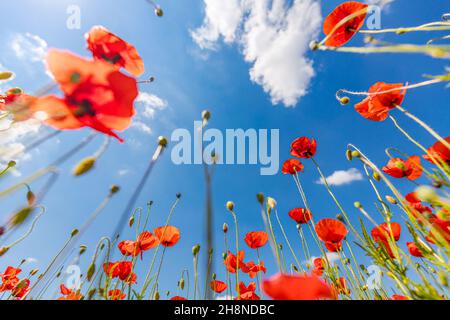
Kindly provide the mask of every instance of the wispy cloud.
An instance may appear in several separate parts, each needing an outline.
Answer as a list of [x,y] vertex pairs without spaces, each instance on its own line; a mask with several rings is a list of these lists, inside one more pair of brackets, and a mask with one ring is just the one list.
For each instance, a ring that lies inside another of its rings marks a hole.
[[[342,170],[336,171],[332,174],[326,178],[327,181],[329,185],[338,186],[347,185],[353,182],[363,180],[363,176],[359,170],[355,168],[352,168],[348,170]],[[319,184],[324,184],[323,178],[319,180],[315,182]]]
[[27,137],[37,134],[41,126],[40,122],[34,119],[22,122],[13,123],[9,120],[4,120],[0,122],[0,141],[2,141],[0,148],[0,161],[5,162],[12,160],[22,159],[26,159],[30,157],[30,155],[24,153],[25,149],[25,146],[22,141]]
[[156,111],[160,110],[164,110],[168,105],[167,101],[153,94],[151,94],[144,92],[140,92],[138,97],[135,101],[142,106],[142,110],[141,112],[142,116],[146,117],[147,118],[153,118],[155,115]]
[[133,122],[132,127],[143,133],[147,134],[151,134],[152,133],[152,129],[146,124],[143,122],[137,120]]
[[26,33],[22,34],[16,34],[14,35],[10,45],[17,58],[22,59],[29,61],[36,62],[42,62],[46,55],[48,48],[47,42],[38,36],[30,33]]
[[252,65],[249,72],[252,81],[262,86],[265,92],[270,95],[273,104],[282,103],[287,106],[295,106],[301,97],[306,95],[312,78],[315,74],[312,61],[305,56],[309,50],[309,44],[319,32],[322,19],[320,5],[316,0],[294,0],[293,2],[285,0],[204,0],[205,6],[205,14],[203,25],[195,30],[191,31],[192,39],[203,49],[215,50],[219,48],[218,43],[221,39],[228,44],[236,43],[241,47],[245,60]]

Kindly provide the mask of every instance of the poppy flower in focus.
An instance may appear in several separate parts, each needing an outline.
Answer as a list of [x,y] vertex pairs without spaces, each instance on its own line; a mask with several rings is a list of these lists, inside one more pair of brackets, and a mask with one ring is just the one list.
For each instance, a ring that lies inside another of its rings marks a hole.
[[391,258],[394,258],[395,256],[393,252],[388,239],[392,236],[396,242],[400,239],[401,231],[401,225],[397,223],[390,223],[390,228],[387,223],[384,223],[372,229],[371,234],[374,241],[383,246],[386,250]]
[[275,300],[308,300],[331,299],[335,299],[334,289],[327,284],[318,277],[313,275],[296,275],[278,274],[263,282],[262,288],[266,295]]
[[141,254],[141,259],[143,251],[146,251],[157,246],[159,243],[158,239],[151,233],[147,231],[143,231],[138,237],[137,241],[126,240],[119,243],[118,246],[119,249],[124,256],[131,256],[135,257]]
[[258,264],[256,264],[252,261],[250,261],[250,262],[246,264],[246,266],[248,270],[246,273],[248,273],[249,277],[252,279],[256,277],[259,272],[267,273],[265,272],[267,271],[264,265],[264,262],[262,261]]
[[180,233],[179,229],[173,226],[165,226],[163,227],[155,228],[154,233],[158,240],[159,240],[160,244],[166,247],[171,247],[177,244],[180,239]]
[[255,232],[251,232],[247,233],[244,239],[246,243],[250,248],[255,249],[263,247],[267,242],[269,238],[269,236],[266,232],[262,231],[257,231]]
[[238,291],[239,289],[239,296],[234,300],[238,300],[251,301],[260,300],[260,297],[255,293],[256,289],[256,282],[251,282],[247,287],[242,281],[241,283],[240,281]]
[[[404,84],[389,84],[382,82],[378,82],[369,88],[369,96],[355,106],[356,111],[368,120],[377,121],[384,121],[388,116],[390,111],[403,102],[406,91],[401,89]],[[385,91],[390,91],[382,94]]]
[[133,266],[131,261],[121,261],[119,262],[109,262],[104,264],[103,267],[104,270],[107,275],[112,278],[118,278],[123,281],[127,283],[134,283],[136,279],[136,275],[132,272],[132,268]]
[[296,159],[290,159],[285,161],[282,167],[282,173],[285,174],[295,175],[296,174],[299,172],[303,172],[304,168],[303,164],[298,160]]
[[185,298],[180,296],[175,296],[170,299],[170,300],[175,301],[179,301],[177,300],[182,301],[189,300]]
[[312,272],[313,272],[313,274],[318,276],[322,276],[325,270],[326,263],[325,259],[321,258],[315,258],[313,261],[314,268]]
[[395,178],[403,178],[405,177],[410,180],[415,180],[419,178],[422,174],[423,170],[421,164],[420,157],[416,156],[411,156],[405,161],[399,158],[394,158],[390,159],[387,165],[382,168],[383,172]]
[[[325,35],[329,36],[325,43],[327,46],[336,47],[340,47],[346,43],[360,30],[364,23],[365,17],[366,19],[368,5],[359,2],[349,1],[350,2],[345,2],[336,7],[327,17],[324,22],[323,29]],[[332,35],[330,35],[334,28],[344,19],[361,11],[362,12],[344,23],[335,30]]]
[[217,293],[219,294],[223,292],[228,288],[227,284],[221,281],[215,280],[213,281],[211,281],[210,285],[212,290]]
[[315,139],[310,139],[306,137],[301,137],[297,139],[291,144],[291,155],[300,158],[304,158],[308,159],[312,157],[316,154],[317,144],[317,143]]
[[312,214],[311,213],[308,209],[302,208],[295,208],[291,210],[290,210],[288,214],[290,218],[297,222],[299,224],[305,224],[309,222],[312,218]]
[[417,257],[423,257],[423,255],[422,253],[414,242],[407,242],[406,245],[407,243],[408,250],[412,256]]
[[237,257],[230,251],[229,250],[227,256],[224,262],[224,263],[228,271],[229,272],[235,274],[238,268],[245,273],[249,272],[247,266],[244,262],[245,252],[240,250],[237,256]]
[[[436,162],[440,161],[438,159],[448,165],[450,165],[450,149],[445,146],[442,142],[438,141],[428,149],[428,154],[427,154],[422,157],[432,163],[436,163],[435,162],[432,158],[433,157],[436,161]],[[450,136],[445,138],[446,143],[450,143]]]
[[47,57],[48,68],[64,94],[64,99],[53,95],[39,98],[32,104],[33,113],[40,112],[46,124],[59,130],[71,130],[88,127],[124,142],[113,130],[123,131],[130,126],[132,117],[136,114],[133,103],[138,94],[137,83],[135,79],[127,76],[118,71],[112,66],[102,61],[90,61],[67,52],[55,50],[51,50]]
[[126,294],[124,293],[119,289],[113,289],[115,290],[110,290],[108,293],[108,297],[112,300],[124,300],[126,298]]
[[102,26],[94,26],[86,35],[86,37],[88,48],[92,53],[95,59],[103,60],[115,66],[122,67],[134,76],[138,77],[144,73],[144,63],[137,51],[135,47],[120,38]]
[[334,219],[326,218],[328,219],[323,219],[318,222],[315,227],[315,230],[320,240],[324,242],[327,249],[332,252],[335,252],[340,250],[342,246],[342,242],[348,234],[348,231],[344,224],[338,220]]
[[18,283],[19,282],[18,275],[23,271],[19,268],[15,268],[10,266],[8,266],[5,271],[4,273],[0,274],[1,280],[2,280],[2,284],[0,284],[0,292],[9,291],[9,290],[13,290]]

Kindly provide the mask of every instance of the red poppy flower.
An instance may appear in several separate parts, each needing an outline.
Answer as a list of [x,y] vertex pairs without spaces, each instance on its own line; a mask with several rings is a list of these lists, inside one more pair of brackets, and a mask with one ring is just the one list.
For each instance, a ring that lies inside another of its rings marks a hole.
[[[345,22],[333,32],[333,34],[326,40],[325,45],[333,47],[340,47],[346,43],[360,30],[364,23],[367,12],[363,11],[362,13]],[[340,23],[344,19],[367,8],[369,5],[357,2],[349,1],[337,6],[327,17],[324,22],[323,29],[326,36],[330,35],[336,25]]]
[[264,262],[262,261],[258,264],[256,264],[252,261],[250,261],[250,262],[246,264],[246,266],[248,270],[248,274],[251,279],[255,278],[259,272],[261,272],[266,273],[266,269],[264,265]]
[[334,219],[326,218],[328,219],[323,219],[318,222],[315,227],[315,230],[320,240],[322,240],[329,251],[334,252],[340,250],[342,245],[342,241],[344,240],[348,233],[348,231],[344,224],[338,220]]
[[436,216],[433,220],[432,225],[432,229],[431,229],[428,237],[426,237],[427,241],[428,241],[434,244],[438,242],[442,237],[445,241],[450,243],[450,221],[447,221],[443,220]]
[[107,275],[112,278],[117,278],[117,277],[121,280],[127,282],[132,281],[129,279],[134,279],[135,281],[135,275],[132,271],[133,266],[131,261],[121,261],[119,262],[109,262],[104,264],[103,267],[104,270]]
[[167,247],[171,247],[177,244],[180,239],[180,233],[179,229],[173,226],[167,226],[165,227],[160,227],[155,229],[154,232],[155,236],[159,239],[159,241],[163,246]]
[[[361,102],[355,105],[355,110],[359,113],[365,118],[369,120],[376,121],[383,121],[389,116],[389,111],[399,105],[403,102],[406,91],[401,89],[403,86],[403,84],[389,84],[382,82],[376,82],[369,90],[370,95],[365,99]],[[381,93],[379,92],[389,91],[391,92]],[[395,90],[397,88],[400,90]]]
[[247,287],[243,282],[239,282],[239,297],[236,298],[236,300],[244,300],[248,301],[253,300],[260,300],[260,297],[255,293],[256,289],[256,282],[251,282]]
[[385,173],[395,178],[401,178],[405,177],[410,180],[415,180],[419,178],[422,174],[423,170],[421,164],[420,157],[416,156],[411,156],[405,161],[399,158],[391,158],[387,165],[382,168]]
[[70,130],[88,127],[123,141],[113,130],[122,131],[129,127],[132,118],[135,114],[133,103],[138,94],[136,80],[123,74],[110,65],[102,61],[90,61],[64,51],[50,50],[47,59],[48,68],[64,93],[64,98],[49,96],[37,99],[32,106],[34,112],[41,112],[45,114],[45,123],[59,130]]
[[424,214],[428,216],[432,214],[432,210],[430,207],[424,206],[420,200],[421,199],[418,199],[415,192],[414,192],[407,194],[405,197],[405,199],[408,203],[409,207],[410,207],[414,210],[420,212],[418,213]]
[[211,281],[210,285],[212,290],[217,293],[219,294],[223,292],[228,288],[227,284],[221,281],[215,280],[213,281]]
[[263,247],[267,242],[269,238],[269,236],[266,232],[262,231],[257,231],[255,232],[251,232],[247,233],[244,239],[246,243],[250,248],[255,249]]
[[300,158],[304,158],[308,159],[312,157],[316,154],[317,144],[317,143],[315,139],[310,139],[306,137],[301,137],[297,139],[291,144],[291,155]]
[[391,298],[391,300],[410,300],[410,298],[406,297],[406,296],[394,294]]
[[247,266],[244,262],[245,252],[240,250],[237,256],[237,257],[230,251],[229,250],[227,256],[224,262],[224,263],[229,273],[235,273],[238,268],[245,273],[249,272]]
[[309,275],[296,276],[284,274],[278,274],[263,282],[262,287],[266,295],[275,300],[307,300],[330,299],[334,299],[335,297],[333,289],[318,277],[313,275],[309,276]]
[[336,295],[342,294],[345,295],[350,295],[351,293],[350,289],[347,287],[346,280],[344,277],[340,277],[337,281],[337,283],[333,285],[334,290]]
[[322,276],[325,270],[326,263],[325,259],[321,258],[315,258],[313,261],[314,268],[312,272],[313,272],[313,274],[318,276]]
[[0,286],[0,292],[9,291],[9,290],[13,290],[17,284],[18,284],[19,280],[17,276],[23,271],[19,268],[15,268],[10,266],[8,266],[3,274],[0,274],[2,282]]
[[412,256],[417,257],[423,257],[423,255],[422,253],[414,242],[408,242],[406,243],[409,251]]
[[384,223],[372,229],[371,234],[375,242],[384,247],[388,253],[390,257],[394,258],[395,256],[388,240],[392,236],[396,242],[400,239],[401,231],[401,225],[397,223],[391,223],[390,226],[386,223]]
[[30,280],[28,279],[23,279],[25,280],[21,280],[14,288],[11,293],[14,298],[20,299],[24,298],[29,292],[31,290],[30,285]]
[[[437,162],[439,158],[440,160],[448,165],[450,165],[450,149],[445,146],[442,142],[438,141],[432,146],[428,149],[428,153],[435,159],[436,159],[436,163]],[[422,157],[424,158],[429,161],[429,162],[434,163],[433,159],[427,154]],[[450,143],[450,136],[445,138],[446,143]]]
[[291,218],[299,224],[305,224],[309,222],[312,218],[312,214],[311,213],[308,209],[302,208],[295,208],[291,210],[290,210],[288,214],[290,218]]
[[36,99],[35,97],[25,94],[21,89],[17,88],[12,88],[5,93],[5,95],[0,95],[0,111],[8,111],[12,118],[15,122],[25,121],[30,119],[33,115],[32,107]]
[[124,300],[126,298],[126,294],[122,292],[122,291],[118,289],[113,289],[115,290],[110,290],[108,293],[108,297],[112,300]]
[[180,296],[175,296],[173,297],[169,300],[178,301],[176,300],[182,301],[187,300],[189,300],[185,298]]
[[289,174],[294,175],[299,172],[303,172],[304,167],[302,163],[299,160],[295,159],[290,159],[285,161],[282,167],[282,173],[285,174]]
[[57,299],[60,300],[80,300],[84,297],[81,294],[76,291],[72,290],[68,288],[63,284],[61,284],[60,287],[60,291],[63,296]]
[[159,244],[159,240],[151,233],[147,231],[143,231],[138,237],[137,241],[133,241],[127,240],[123,241],[118,244],[118,247],[122,254],[126,256],[136,256],[140,254],[142,259],[142,252],[155,247]]
[[103,60],[116,66],[125,68],[129,73],[137,77],[138,77],[144,73],[144,63],[134,46],[131,45],[114,34],[102,26],[94,26],[86,35],[86,37],[88,48],[96,59]]

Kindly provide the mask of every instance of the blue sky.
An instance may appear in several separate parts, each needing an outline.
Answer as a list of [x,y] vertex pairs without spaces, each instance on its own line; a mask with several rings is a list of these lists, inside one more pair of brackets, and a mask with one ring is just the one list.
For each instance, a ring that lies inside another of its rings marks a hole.
[[[391,145],[409,153],[418,153],[389,122],[375,124],[360,117],[351,106],[341,107],[333,96],[339,88],[365,90],[376,81],[420,83],[424,74],[441,74],[448,63],[422,55],[356,55],[327,52],[307,52],[306,57],[312,64],[315,74],[307,85],[307,93],[292,107],[272,103],[270,95],[258,84],[250,80],[249,71],[254,64],[244,59],[245,43],[224,43],[220,36],[214,50],[201,50],[189,33],[202,25],[205,13],[203,1],[159,1],[165,12],[164,18],[156,18],[147,1],[67,0],[19,0],[14,3],[3,1],[0,8],[9,15],[4,17],[0,37],[4,48],[0,54],[0,65],[16,73],[16,78],[10,83],[1,85],[3,90],[9,85],[20,86],[32,93],[50,81],[41,62],[34,61],[29,50],[19,57],[11,44],[28,33],[45,40],[49,48],[62,48],[87,56],[83,34],[95,25],[103,25],[136,46],[146,64],[146,75],[156,76],[156,83],[139,87],[141,91],[158,97],[167,103],[166,108],[156,110],[153,118],[143,116],[145,104],[137,103],[138,120],[151,129],[151,134],[133,127],[123,134],[126,144],[113,143],[92,173],[80,178],[71,177],[70,170],[80,159],[93,153],[103,141],[100,137],[62,167],[63,173],[45,201],[46,213],[29,239],[0,259],[0,269],[16,264],[23,258],[32,257],[38,261],[26,267],[44,267],[62,245],[73,227],[79,227],[105,196],[111,183],[123,187],[80,242],[92,249],[101,236],[110,234],[154,151],[157,135],[170,136],[174,129],[186,128],[192,132],[194,120],[199,120],[203,108],[212,111],[210,126],[222,130],[230,128],[280,129],[280,160],[289,158],[290,141],[300,136],[316,137],[318,144],[317,159],[328,176],[337,170],[362,169],[357,162],[349,163],[344,154],[347,143],[352,143],[364,150],[374,162],[382,165],[388,160],[383,150]],[[192,265],[191,246],[203,242],[204,187],[202,167],[193,165],[174,166],[167,151],[160,160],[137,204],[143,207],[149,199],[155,201],[151,224],[152,229],[163,224],[177,191],[184,195],[171,223],[181,229],[182,235],[179,245],[168,250],[160,285],[161,291],[175,290],[178,275],[183,269]],[[260,166],[218,166],[214,181],[214,208],[216,239],[216,272],[223,278],[220,254],[223,250],[221,228],[224,221],[232,226],[232,220],[225,208],[226,201],[234,200],[243,239],[246,232],[263,228],[255,195],[260,191],[277,199],[279,213],[291,239],[297,240],[295,224],[290,221],[287,211],[302,204],[291,178],[280,174],[273,176],[260,176]],[[403,106],[444,135],[448,134],[449,111],[444,106],[450,96],[441,84],[408,92]],[[396,0],[382,14],[382,27],[409,26],[439,20],[448,7],[443,1],[428,2],[417,0]],[[19,166],[22,178],[44,166],[88,134],[88,129],[77,132],[67,132],[31,153]],[[333,217],[339,212],[322,186],[316,183],[318,176],[311,162],[305,161],[306,170],[302,176],[316,220],[326,217]],[[335,191],[352,217],[359,216],[352,204],[357,200],[369,207],[376,201],[367,182],[357,181],[349,185],[334,187]],[[66,29],[67,7],[74,4],[81,8],[81,30]],[[25,192],[2,199],[2,221],[21,203]],[[403,126],[415,133],[423,145],[432,145],[433,139],[408,120],[398,115]],[[386,36],[379,38],[387,41],[423,43],[428,39],[421,33],[401,36]],[[340,1],[321,2],[321,16],[326,16]],[[269,268],[269,275],[276,271],[268,247],[262,256]],[[10,177],[0,181],[1,190],[20,178]],[[405,194],[415,187],[411,183],[398,181]],[[360,35],[349,45],[363,45]],[[82,258],[82,267],[90,260],[90,253]],[[142,264],[149,264],[152,254],[148,253]],[[286,60],[286,64],[296,66],[298,61]],[[269,48],[258,48],[260,56]],[[296,250],[301,255],[299,243],[295,241]],[[25,137],[27,142],[34,137],[33,133]],[[39,132],[43,134],[48,129],[40,127]],[[401,243],[409,241],[405,233]],[[257,259],[249,251],[250,259]],[[293,69],[292,73],[305,71]]]

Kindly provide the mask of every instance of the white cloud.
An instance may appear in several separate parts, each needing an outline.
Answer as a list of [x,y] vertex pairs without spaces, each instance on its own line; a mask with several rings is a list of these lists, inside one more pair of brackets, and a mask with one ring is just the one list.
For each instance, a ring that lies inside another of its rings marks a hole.
[[[360,181],[363,180],[363,176],[359,170],[355,168],[352,168],[348,170],[342,170],[336,171],[328,177],[326,179],[329,185],[339,186],[344,185],[346,185],[356,181]],[[315,182],[319,184],[324,184],[323,178]]]
[[11,160],[17,160],[18,158],[22,159],[26,159],[31,156],[28,154],[24,154],[25,146],[22,141],[27,137],[37,134],[41,126],[40,122],[36,120],[32,119],[26,121],[14,123],[8,120],[4,120],[0,122],[0,140],[2,143],[0,146],[0,161],[7,162]]
[[134,121],[132,125],[132,127],[143,133],[147,134],[151,134],[152,133],[152,129],[146,124],[140,121]]
[[11,47],[15,54],[17,58],[27,60],[34,62],[42,62],[46,55],[48,47],[47,42],[38,36],[30,33],[23,34],[15,34],[11,42]]
[[[333,265],[338,261],[340,260],[339,254],[335,252],[328,252],[326,253],[327,261],[332,265]],[[311,266],[312,265],[314,264],[314,260],[320,257],[311,257],[310,262]]]
[[168,102],[165,100],[155,95],[144,92],[140,92],[139,95],[136,100],[137,103],[142,105],[143,109],[141,113],[142,116],[148,118],[153,118],[157,110],[163,110],[168,106]]
[[124,176],[129,174],[129,170],[127,169],[121,169],[117,172],[118,176]]
[[314,0],[295,0],[289,5],[291,1],[283,0],[204,0],[205,6],[205,17],[202,26],[191,32],[192,38],[202,49],[217,49],[217,43],[221,38],[226,43],[236,43],[241,47],[245,60],[251,64],[250,77],[252,81],[262,86],[265,92],[269,93],[273,104],[282,103],[287,106],[295,106],[301,97],[306,94],[311,80],[315,73],[312,61],[306,57],[310,41],[314,39],[320,30],[322,18],[320,10],[320,4]]

